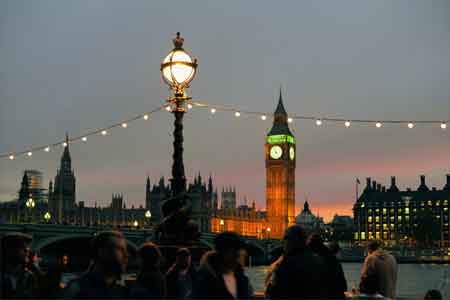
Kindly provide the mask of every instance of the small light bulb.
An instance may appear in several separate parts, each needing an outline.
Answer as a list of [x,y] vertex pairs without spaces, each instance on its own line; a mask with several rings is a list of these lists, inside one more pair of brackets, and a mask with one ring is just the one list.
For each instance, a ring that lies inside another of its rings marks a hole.
[[30,151],[26,154],[30,157],[32,156],[32,152]]
[[149,115],[147,114],[146,113],[143,117],[144,120],[148,120],[149,119]]
[[128,127],[127,123],[123,123],[121,124],[122,128],[127,128]]
[[49,152],[50,151],[50,147],[47,146],[44,150],[45,152]]
[[216,109],[215,108],[211,108],[210,112],[212,113],[210,114],[215,114],[216,113]]
[[267,119],[266,115],[262,115],[261,118],[262,120],[266,120]]
[[235,114],[236,117],[239,117],[241,115],[239,111],[236,111]]
[[14,160],[15,156],[14,158],[14,155],[10,155],[9,158],[10,160]]
[[87,137],[82,137],[82,141],[85,142],[87,141]]
[[322,124],[322,120],[318,119],[317,121],[316,119],[316,124],[317,126],[321,126]]
[[67,145],[67,142],[63,142],[63,145],[62,143],[63,147],[67,147],[68,143]]
[[293,122],[293,118],[289,117],[288,120],[289,123],[292,123]]
[[172,110],[170,106],[167,106],[165,107],[166,111],[171,112],[171,110]]
[[378,122],[374,125],[378,128],[381,128],[382,127],[382,123]]
[[189,103],[188,102],[187,107],[189,110],[193,108],[193,105]]
[[100,133],[104,136],[107,135],[107,131],[105,130],[104,130]]
[[440,127],[442,128],[440,129],[446,129],[447,128],[447,124],[445,123],[441,123]]
[[345,121],[344,125],[346,126],[344,127],[348,127],[346,128],[350,127],[351,124],[350,121]]
[[408,123],[408,125],[407,125],[409,129],[410,129],[414,128],[414,124],[412,123]]

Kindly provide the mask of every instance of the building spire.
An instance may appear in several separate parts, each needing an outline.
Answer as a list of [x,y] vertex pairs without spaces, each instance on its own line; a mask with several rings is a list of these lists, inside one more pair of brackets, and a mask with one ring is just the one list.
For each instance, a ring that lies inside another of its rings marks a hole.
[[268,136],[275,135],[283,135],[281,134],[293,136],[289,128],[288,123],[288,115],[284,106],[283,101],[281,87],[280,87],[278,103],[276,108],[274,114],[273,126],[268,134]]
[[282,98],[282,94],[281,85],[280,86],[279,95],[279,99],[277,107],[275,111],[275,114],[280,114],[287,115],[286,110],[285,110]]

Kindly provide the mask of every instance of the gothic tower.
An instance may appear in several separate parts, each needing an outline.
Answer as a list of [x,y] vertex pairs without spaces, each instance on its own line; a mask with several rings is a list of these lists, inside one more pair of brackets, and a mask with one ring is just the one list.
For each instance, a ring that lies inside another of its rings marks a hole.
[[296,150],[295,139],[288,126],[288,117],[282,101],[281,88],[280,90],[279,101],[274,116],[274,120],[272,128],[268,134],[266,139],[265,150],[266,174],[266,196],[267,218],[270,228],[270,238],[282,238],[285,230],[289,226],[295,224],[295,184]]
[[76,189],[76,180],[73,171],[71,167],[71,158],[69,150],[69,138],[66,133],[66,142],[63,154],[61,158],[61,163],[60,167],[57,171],[54,182],[54,188],[52,197],[53,209],[53,214],[58,222],[62,222],[64,218],[64,212],[75,208],[76,198],[75,199]]
[[30,191],[28,178],[27,173],[25,170],[22,180],[21,185],[21,187],[19,191],[19,197],[18,201],[20,206],[25,206],[26,201],[27,201],[30,196]]

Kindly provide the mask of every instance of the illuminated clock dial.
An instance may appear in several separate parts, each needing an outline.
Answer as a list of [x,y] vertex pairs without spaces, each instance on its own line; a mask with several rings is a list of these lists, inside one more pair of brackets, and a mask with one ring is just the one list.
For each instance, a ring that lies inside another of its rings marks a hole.
[[271,147],[270,152],[270,157],[273,159],[279,159],[282,155],[283,152],[281,147],[276,145],[276,146]]
[[291,160],[294,160],[295,156],[295,151],[294,147],[291,146],[289,151],[289,155]]

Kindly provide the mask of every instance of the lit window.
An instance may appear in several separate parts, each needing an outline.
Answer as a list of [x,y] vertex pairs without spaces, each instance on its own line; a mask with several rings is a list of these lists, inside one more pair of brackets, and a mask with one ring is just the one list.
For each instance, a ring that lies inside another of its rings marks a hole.
[[436,206],[440,206],[440,200],[437,200],[435,203]]
[[368,212],[369,214],[372,213],[372,209],[368,209]]
[[425,204],[422,200],[421,205],[422,206],[426,205]]
[[448,200],[444,200],[444,206],[448,206]]
[[432,201],[430,200],[428,200],[428,206],[432,206]]
[[375,220],[377,224],[378,222],[379,224],[379,216],[376,216]]
[[360,207],[363,208],[365,207],[365,204],[366,203],[362,202]]
[[365,240],[366,239],[365,232],[361,232],[361,240]]
[[357,240],[358,240],[358,232],[355,232],[354,235],[354,239]]
[[410,218],[409,216],[405,216],[405,221],[408,222],[409,222]]
[[401,214],[402,213],[402,209],[400,207],[398,210],[398,214]]
[[383,239],[386,239],[384,240],[388,239],[387,236],[387,232],[383,232]]
[[398,221],[401,222],[402,218],[402,216],[398,216]]
[[372,216],[369,216],[368,218],[368,222],[371,223],[372,221]]
[[448,211],[448,207],[444,207],[444,211],[447,212]]
[[376,210],[377,214],[379,211],[378,207]]
[[387,209],[385,208],[383,208],[383,214],[384,216],[387,212]]
[[390,209],[390,214],[394,214],[395,210],[394,212],[394,209]]
[[375,237],[377,238],[375,239],[380,239],[380,232],[377,231]]
[[394,222],[395,218],[394,216],[391,216],[390,219],[391,222]]
[[383,224],[383,230],[386,230],[387,228],[387,224]]
[[405,209],[405,214],[409,214],[409,212],[410,212],[408,207],[406,208]]
[[394,229],[394,224],[391,223],[390,225],[391,229]]
[[413,212],[416,213],[417,211],[416,207],[415,209],[414,207]]

